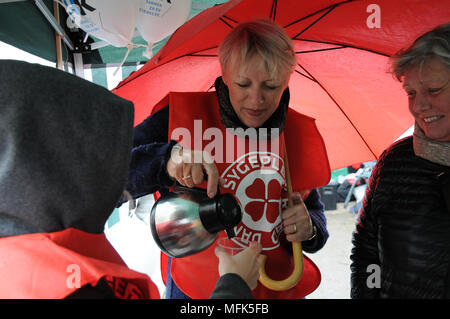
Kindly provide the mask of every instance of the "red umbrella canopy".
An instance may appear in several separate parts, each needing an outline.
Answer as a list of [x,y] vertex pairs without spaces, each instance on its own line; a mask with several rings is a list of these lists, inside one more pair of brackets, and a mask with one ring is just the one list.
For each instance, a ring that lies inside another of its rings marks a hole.
[[377,159],[381,152],[413,124],[407,105],[407,98],[398,81],[389,73],[388,58],[400,49],[408,46],[421,34],[441,24],[449,22],[450,6],[446,0],[350,0],[346,1],[330,0],[301,1],[296,0],[233,0],[206,10],[180,27],[162,49],[142,68],[120,83],[113,92],[135,103],[135,124],[139,123],[149,115],[154,105],[170,91],[212,91],[215,78],[221,74],[220,66],[217,57],[217,47],[230,30],[240,22],[261,18],[271,18],[283,27],[294,43],[298,64],[289,84],[291,95],[290,106],[299,112],[314,118],[325,141],[332,170],[356,163]]

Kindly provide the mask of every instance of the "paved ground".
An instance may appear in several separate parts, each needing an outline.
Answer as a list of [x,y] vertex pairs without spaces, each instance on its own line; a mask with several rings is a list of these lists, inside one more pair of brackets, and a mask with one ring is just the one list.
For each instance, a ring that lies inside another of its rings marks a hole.
[[306,297],[309,299],[348,299],[350,292],[350,264],[351,238],[355,225],[356,217],[349,212],[349,208],[355,204],[355,202],[350,202],[345,210],[342,203],[338,203],[337,210],[326,211],[328,225],[328,229],[330,236],[324,248],[315,254],[308,254],[308,256],[317,264],[321,271],[322,275],[322,281],[318,289]]

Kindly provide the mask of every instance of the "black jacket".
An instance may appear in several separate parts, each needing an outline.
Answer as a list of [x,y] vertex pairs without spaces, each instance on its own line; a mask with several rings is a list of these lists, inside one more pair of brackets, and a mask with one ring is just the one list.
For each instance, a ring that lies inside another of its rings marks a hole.
[[353,247],[351,255],[351,298],[450,298],[450,211],[446,204],[449,196],[449,167],[436,164],[418,157],[414,154],[411,136],[394,144],[382,154],[371,177],[353,236]]

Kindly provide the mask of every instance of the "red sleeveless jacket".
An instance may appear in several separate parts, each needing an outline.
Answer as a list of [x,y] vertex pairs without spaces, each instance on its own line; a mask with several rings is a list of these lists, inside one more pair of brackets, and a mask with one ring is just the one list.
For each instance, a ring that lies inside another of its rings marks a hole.
[[[244,246],[250,240],[257,240],[263,245],[263,254],[267,255],[266,271],[272,279],[281,280],[289,276],[293,268],[291,254],[280,245],[280,234],[282,233],[281,212],[287,205],[287,196],[284,166],[284,148],[287,146],[293,190],[309,194],[310,189],[327,184],[330,178],[330,169],[323,140],[315,125],[314,120],[289,109],[285,130],[281,135],[262,144],[257,140],[247,137],[238,137],[230,133],[221,123],[218,102],[215,91],[207,93],[171,93],[157,105],[155,111],[161,106],[169,104],[169,139],[177,140],[184,148],[208,151],[213,157],[221,177],[225,179],[225,186],[221,189],[221,193],[233,192],[243,208],[243,220],[235,229],[236,235],[234,239]],[[193,298],[207,298],[213,290],[218,277],[218,260],[214,253],[215,243],[206,250],[197,254],[181,258],[173,258],[171,262],[171,276],[178,287],[187,295]],[[278,292],[270,290],[260,284],[253,292],[255,298],[302,298],[316,289],[321,281],[320,271],[312,261],[304,255],[304,273],[298,285],[286,291]],[[161,260],[163,276],[167,269],[167,257],[163,254]],[[224,232],[219,237],[226,236]]]
[[25,298],[40,299],[48,299],[65,298],[82,286],[89,285],[96,286],[100,279],[104,279],[112,289],[118,298],[159,298],[159,292],[156,286],[147,275],[130,270],[125,264],[103,234],[95,234],[87,233],[77,229],[71,228],[62,231],[51,233],[39,233],[0,238],[0,277],[2,282],[0,286],[0,298],[5,299]]

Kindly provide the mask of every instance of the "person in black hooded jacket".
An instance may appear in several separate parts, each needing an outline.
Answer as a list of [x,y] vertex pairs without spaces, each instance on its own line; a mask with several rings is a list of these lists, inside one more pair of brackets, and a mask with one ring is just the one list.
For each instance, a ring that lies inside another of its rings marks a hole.
[[[134,111],[132,103],[115,95],[104,88],[59,70],[34,64],[9,60],[0,60],[0,150],[0,298],[159,298],[159,291],[147,276],[129,269],[107,240],[103,232],[105,223],[118,201],[126,185],[132,143]],[[211,298],[252,298],[251,288],[258,282],[260,261],[258,257],[261,247],[256,245],[233,257],[220,249],[216,253],[220,261],[220,277]]]
[[409,48],[398,53],[393,59],[393,73],[401,81],[408,96],[409,109],[416,121],[413,136],[400,140],[387,149],[380,157],[370,179],[353,237],[353,247],[351,255],[351,298],[450,298],[450,23],[435,29],[418,38]]

